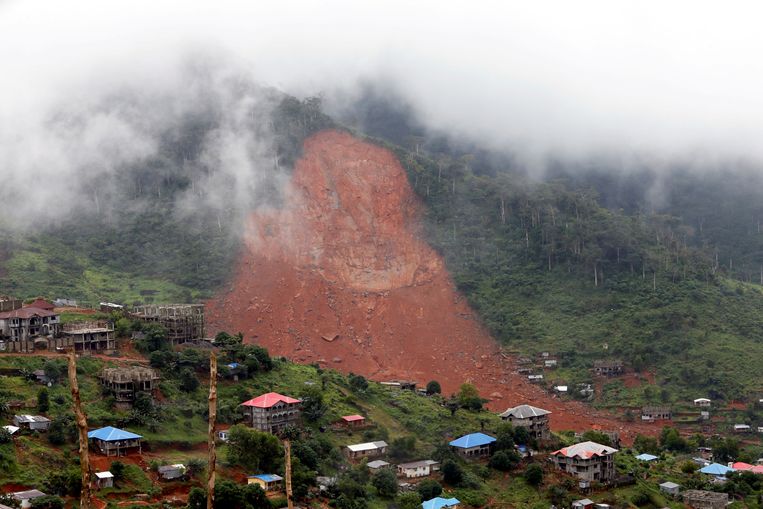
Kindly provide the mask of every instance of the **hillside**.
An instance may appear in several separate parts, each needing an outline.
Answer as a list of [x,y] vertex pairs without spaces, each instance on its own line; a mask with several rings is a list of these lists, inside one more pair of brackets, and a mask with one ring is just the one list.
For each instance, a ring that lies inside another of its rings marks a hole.
[[[202,300],[216,295],[210,307],[213,327],[243,331],[248,341],[264,342],[280,353],[375,376],[425,377],[457,369],[450,388],[467,379],[483,380],[484,394],[500,400],[510,391],[492,388],[511,380],[496,354],[499,345],[515,356],[549,351],[560,359],[559,370],[547,373],[547,381],[569,384],[592,381],[589,369],[595,359],[619,358],[643,380],[656,380],[657,385],[615,382],[602,386],[595,403],[606,406],[637,406],[648,401],[680,402],[704,395],[727,400],[751,397],[763,390],[759,333],[763,320],[761,286],[738,280],[715,260],[712,238],[691,236],[695,228],[674,215],[648,213],[637,207],[616,208],[619,194],[601,195],[584,181],[567,178],[540,183],[527,178],[510,158],[421,130],[403,113],[391,120],[381,107],[361,122],[369,134],[385,134],[405,147],[374,138],[368,141],[392,151],[409,175],[404,182],[393,158],[385,153],[381,162],[369,162],[368,155],[380,153],[367,144],[360,149],[344,135],[331,137],[314,158],[292,165],[302,151],[302,140],[334,122],[321,114],[319,102],[283,99],[269,113],[282,166],[273,165],[271,184],[260,191],[269,198],[253,210],[227,209],[226,215],[210,214],[208,207],[186,217],[177,209],[199,168],[179,161],[193,155],[193,141],[212,135],[215,124],[202,116],[184,120],[180,134],[169,138],[161,162],[164,177],[157,182],[145,168],[133,168],[124,191],[129,203],[142,204],[119,213],[81,216],[29,233],[4,233],[0,258],[0,291],[29,298],[37,295],[133,303]],[[715,194],[725,210],[735,209],[734,194]],[[332,191],[333,181],[342,183],[339,192]],[[693,195],[685,193],[686,210]],[[737,216],[725,211],[725,222]],[[373,200],[368,188],[380,193]],[[741,212],[738,221],[750,222]]]

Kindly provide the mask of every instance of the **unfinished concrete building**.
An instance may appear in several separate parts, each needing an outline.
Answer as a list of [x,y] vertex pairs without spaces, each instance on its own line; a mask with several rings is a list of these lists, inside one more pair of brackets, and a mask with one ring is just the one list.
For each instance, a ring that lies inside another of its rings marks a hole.
[[132,315],[147,324],[158,324],[166,329],[168,338],[174,345],[204,338],[205,333],[204,306],[200,304],[171,304],[169,305],[149,305],[139,306],[135,308]]
[[9,296],[0,296],[0,312],[4,312],[16,310],[21,308],[23,304],[22,300]]
[[157,388],[159,379],[157,372],[153,369],[141,366],[133,366],[129,367],[122,367],[104,368],[100,375],[101,384],[108,389],[114,396],[118,407],[130,407],[138,394],[142,392],[153,396],[153,391]]
[[68,339],[67,344],[73,346],[76,352],[87,352],[92,351],[108,353],[116,349],[114,329],[113,324],[103,321],[96,322],[77,322],[64,325],[63,330],[63,335]]

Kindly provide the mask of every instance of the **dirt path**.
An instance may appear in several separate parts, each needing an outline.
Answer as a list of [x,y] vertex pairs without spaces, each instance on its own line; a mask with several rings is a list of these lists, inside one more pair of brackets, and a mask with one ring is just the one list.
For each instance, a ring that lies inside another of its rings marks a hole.
[[231,286],[207,303],[209,331],[244,332],[246,342],[263,344],[274,353],[305,363],[316,362],[347,372],[357,372],[377,380],[404,378],[424,383],[436,378],[447,393],[455,392],[464,381],[473,382],[491,401],[490,408],[496,410],[526,402],[552,410],[551,424],[554,429],[586,430],[596,423],[604,429],[619,430],[628,443],[635,432],[655,434],[656,428],[638,423],[625,424],[613,416],[596,412],[579,402],[562,402],[525,381],[501,354],[497,344],[481,326],[453,284],[440,256],[421,239],[419,224],[421,207],[401,166],[391,152],[337,131],[324,131],[307,140],[282,208],[252,214],[246,233],[246,243]]

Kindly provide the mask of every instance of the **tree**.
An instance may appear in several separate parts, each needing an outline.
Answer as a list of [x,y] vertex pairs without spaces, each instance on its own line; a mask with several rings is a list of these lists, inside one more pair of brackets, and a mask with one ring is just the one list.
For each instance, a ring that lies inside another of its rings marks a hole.
[[229,433],[227,458],[230,463],[239,465],[250,471],[274,471],[278,469],[283,453],[277,438],[271,434],[261,432],[241,425],[237,425],[230,428]]
[[523,426],[517,426],[514,430],[514,441],[518,444],[522,445],[526,445],[530,442],[531,438],[529,432],[527,428]]
[[458,397],[458,401],[461,407],[471,410],[481,410],[483,402],[479,395],[476,387],[473,384],[465,383],[461,385]]
[[143,352],[148,353],[160,350],[170,350],[171,346],[168,340],[167,331],[163,326],[156,324],[151,324],[144,327],[143,330],[146,338],[136,341],[136,347]]
[[429,395],[440,394],[441,392],[441,387],[438,381],[433,380],[429,382],[428,382],[426,386],[426,393]]
[[31,500],[31,509],[64,509],[65,505],[63,499],[57,496],[46,495],[46,496],[36,498]]
[[361,375],[356,375],[351,373],[348,375],[350,388],[355,392],[365,392],[368,388],[369,385],[367,380]]
[[119,461],[113,461],[110,466],[109,470],[112,474],[115,482],[118,482],[124,479],[125,473],[125,464]]
[[680,435],[678,431],[674,428],[666,426],[663,429],[660,436],[660,445],[667,450],[683,452],[689,449],[687,441],[682,437]]
[[392,470],[388,468],[383,468],[373,475],[371,482],[376,489],[380,497],[387,498],[392,498],[397,494],[398,488],[397,480],[396,476]]
[[37,408],[40,413],[44,413],[48,412],[50,406],[49,399],[49,394],[47,388],[42,388],[38,391],[37,398]]
[[411,458],[415,452],[416,446],[416,442],[415,437],[411,436],[401,437],[393,440],[390,444],[388,453],[391,458],[398,460],[405,460]]
[[50,381],[54,383],[57,383],[63,375],[65,371],[64,365],[60,361],[49,359],[44,362],[43,369],[45,374]]
[[583,433],[582,438],[585,441],[591,441],[607,446],[611,446],[611,441],[608,435],[594,430],[590,430]]
[[442,493],[442,486],[436,481],[432,479],[426,479],[421,482],[417,485],[416,489],[420,496],[422,500],[429,500],[438,496]]
[[536,463],[532,463],[528,465],[523,474],[525,481],[532,486],[538,486],[542,483],[543,479],[543,472],[542,467]]
[[186,505],[187,509],[206,509],[207,501],[207,496],[206,491],[199,487],[194,487],[190,489],[187,506]]
[[214,509],[223,509],[242,508],[244,505],[244,499],[242,487],[235,483],[229,480],[221,480],[216,482],[214,489]]
[[243,487],[243,498],[247,509],[251,508],[254,509],[273,509],[263,489],[258,484],[251,484]]
[[310,422],[316,422],[326,413],[327,407],[324,403],[322,390],[315,386],[310,386],[305,389],[302,394],[302,415]]
[[12,437],[9,431],[8,431],[4,428],[0,428],[0,444],[4,444],[9,443],[12,441]]
[[645,435],[638,434],[634,440],[633,447],[635,449],[641,453],[647,453],[655,455],[659,454],[659,445],[657,441],[654,437],[645,436]]
[[488,465],[492,468],[502,471],[508,471],[514,468],[521,460],[519,454],[513,450],[499,450],[490,459]]
[[501,423],[497,429],[496,434],[495,451],[514,450],[515,443],[514,440],[514,427],[509,423]]
[[180,374],[180,389],[185,392],[193,392],[199,387],[200,383],[198,378],[196,374],[189,368],[184,368]]
[[464,474],[462,469],[459,464],[452,460],[448,460],[443,463],[442,467],[443,481],[448,484],[452,486],[457,486],[463,482]]
[[398,509],[421,509],[422,497],[416,492],[408,492],[399,495],[396,500]]

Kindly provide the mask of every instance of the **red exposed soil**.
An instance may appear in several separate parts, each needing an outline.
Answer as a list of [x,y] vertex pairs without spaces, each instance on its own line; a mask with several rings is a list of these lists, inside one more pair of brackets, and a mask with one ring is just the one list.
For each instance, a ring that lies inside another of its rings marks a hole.
[[243,331],[247,342],[262,344],[275,354],[288,356],[299,362],[317,362],[346,372],[353,371],[377,380],[391,379],[438,380],[446,393],[455,392],[463,381],[472,381],[491,401],[492,410],[526,402],[552,410],[551,424],[554,429],[586,430],[594,424],[620,431],[627,443],[635,432],[654,434],[658,429],[641,423],[626,424],[577,402],[562,402],[529,383],[517,373],[454,286],[440,256],[421,239],[419,224],[421,207],[410,186],[404,170],[391,152],[342,132],[324,131],[306,140],[302,159],[297,162],[283,208],[253,214],[248,221],[245,251],[240,258],[232,286],[207,303],[209,331]]

